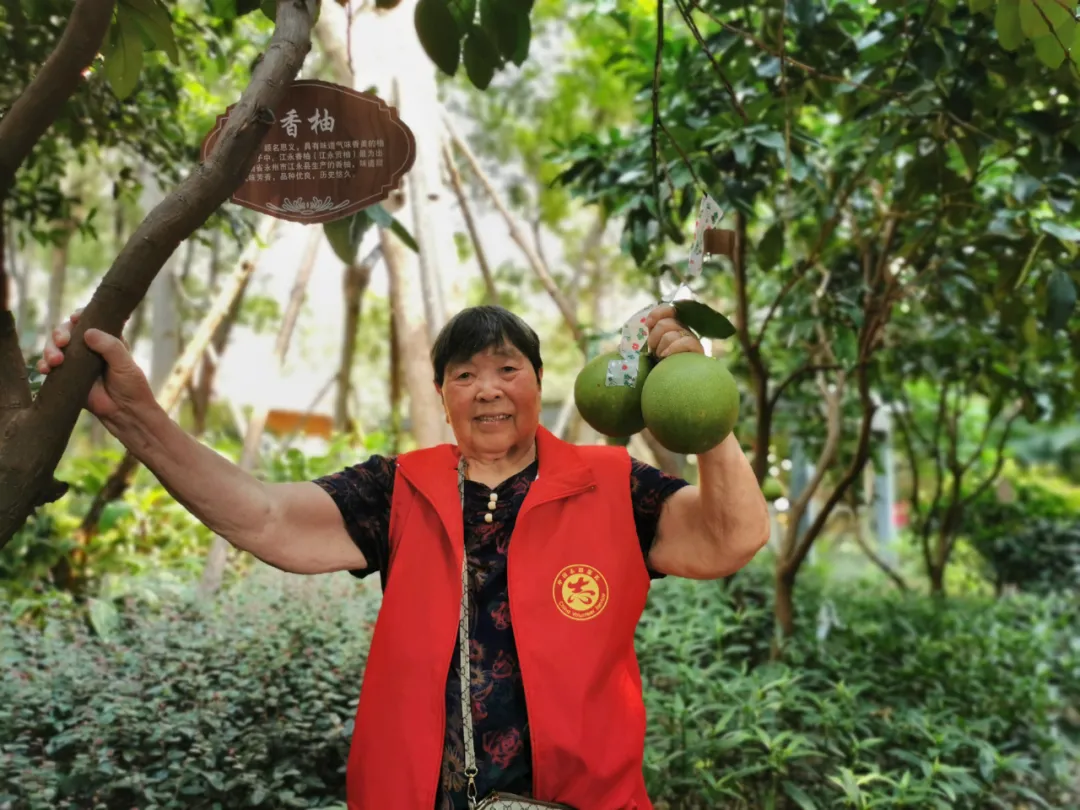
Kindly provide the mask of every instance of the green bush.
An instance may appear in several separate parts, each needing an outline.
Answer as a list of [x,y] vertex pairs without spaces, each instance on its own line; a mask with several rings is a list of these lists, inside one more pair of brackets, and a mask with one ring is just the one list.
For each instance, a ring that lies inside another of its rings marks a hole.
[[1025,598],[939,602],[919,596],[905,597],[869,587],[825,590],[810,578],[800,583],[799,612],[805,626],[786,648],[784,664],[768,662],[771,601],[767,582],[756,574],[736,580],[735,605],[717,588],[672,579],[655,585],[638,639],[650,719],[646,764],[648,783],[659,808],[900,808],[1075,807],[1080,796],[1066,796],[1066,786],[1079,775],[1068,770],[1077,760],[1077,708],[1080,704],[1080,600]]
[[192,604],[170,605],[151,617],[136,611],[124,613],[108,644],[92,634],[89,623],[52,623],[43,631],[15,628],[9,617],[0,617],[0,662],[5,673],[0,696],[0,807],[36,810],[67,808],[257,808],[325,807],[343,795],[345,761],[377,598],[346,575],[300,581],[307,594],[297,594],[295,586],[245,584],[205,611]]
[[1080,510],[1080,488],[1046,471],[1034,470],[1026,473],[1013,470],[1001,478],[1002,494],[994,487],[981,494],[965,511],[965,533],[972,547],[977,551],[999,592],[1007,586],[1034,593],[1080,589],[1080,521],[1076,518]]
[[[838,589],[809,574],[797,590],[801,624],[782,664],[770,662],[772,597],[769,572],[755,566],[729,587],[671,579],[656,583],[637,637],[650,720],[645,773],[658,810],[857,808],[1064,808],[1080,806],[1080,797],[1065,794],[1080,716],[1080,606],[1076,598],[1024,596],[1002,600],[933,600],[889,595],[862,585]],[[103,618],[57,619],[38,630],[0,615],[0,662],[7,676],[0,687],[0,807],[12,810],[82,808],[326,808],[344,799],[344,765],[378,592],[344,575],[314,578],[276,577],[246,581],[208,609],[166,600],[156,612],[141,606],[119,612],[103,639],[93,632]]]

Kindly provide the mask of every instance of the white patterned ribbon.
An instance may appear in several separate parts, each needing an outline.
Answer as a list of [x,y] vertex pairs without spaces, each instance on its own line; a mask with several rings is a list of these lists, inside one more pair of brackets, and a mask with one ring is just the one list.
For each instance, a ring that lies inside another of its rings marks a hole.
[[695,277],[700,274],[705,253],[704,244],[704,231],[718,228],[719,223],[725,213],[707,193],[701,202],[697,219],[695,225],[695,236],[690,251],[688,263],[688,272],[691,277]]
[[[646,315],[659,304],[653,303],[634,313],[622,326],[620,343],[618,349],[620,357],[609,362],[606,377],[606,385],[634,387],[637,380],[640,356],[646,348],[648,330],[645,324]],[[716,229],[724,213],[714,200],[706,193],[701,202],[695,226],[695,235],[688,262],[689,274],[693,278],[701,273],[704,254],[704,235],[707,230]]]

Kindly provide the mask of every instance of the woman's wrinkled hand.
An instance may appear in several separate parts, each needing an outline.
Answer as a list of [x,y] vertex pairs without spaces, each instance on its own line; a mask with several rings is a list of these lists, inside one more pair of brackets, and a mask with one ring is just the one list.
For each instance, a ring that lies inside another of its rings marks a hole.
[[[106,365],[102,377],[95,381],[85,407],[102,421],[115,419],[125,412],[137,413],[140,408],[156,407],[156,400],[145,376],[134,360],[127,342],[97,329],[89,329],[84,333],[83,338],[88,348],[102,357]],[[63,363],[65,355],[64,350],[70,343],[72,332],[82,313],[81,308],[72,313],[69,319],[55,329],[47,339],[43,355],[37,366],[39,372],[47,375],[50,371]]]

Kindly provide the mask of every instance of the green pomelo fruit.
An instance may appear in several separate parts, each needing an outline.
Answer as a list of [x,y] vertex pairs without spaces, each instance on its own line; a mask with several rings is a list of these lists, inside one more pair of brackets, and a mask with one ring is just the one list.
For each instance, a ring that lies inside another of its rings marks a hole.
[[774,501],[785,496],[785,491],[783,485],[776,478],[768,477],[762,486],[763,496],[769,501]]
[[645,424],[663,447],[673,452],[685,454],[699,454],[714,448],[730,434],[737,420],[739,411],[739,393],[735,379],[723,364],[717,360],[694,352],[682,352],[663,359],[652,369],[642,390],[641,409]]
[[640,431],[644,426],[640,403],[642,390],[651,368],[649,357],[644,353],[640,355],[637,380],[634,386],[610,386],[606,384],[607,367],[610,361],[620,359],[619,352],[609,352],[600,355],[587,363],[579,373],[575,381],[574,393],[576,406],[584,421],[601,434],[611,437],[629,436]]

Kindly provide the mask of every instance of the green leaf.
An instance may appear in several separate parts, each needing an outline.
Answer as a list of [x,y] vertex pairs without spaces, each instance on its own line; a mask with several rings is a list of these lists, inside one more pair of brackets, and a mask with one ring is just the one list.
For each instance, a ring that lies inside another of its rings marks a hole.
[[372,220],[381,228],[388,229],[393,233],[414,252],[419,253],[419,248],[415,240],[405,227],[380,204],[376,204],[364,210],[368,212]]
[[101,639],[109,641],[119,624],[119,616],[114,605],[110,602],[93,598],[87,599],[89,610],[89,621],[94,630]]
[[476,0],[448,0],[449,8],[459,31],[469,31],[475,21],[477,4]]
[[1019,11],[1019,17],[1023,34],[1032,39],[1049,34],[1052,30],[1057,31],[1068,21],[1074,21],[1070,12],[1060,4],[1058,0],[1020,0]]
[[478,26],[472,26],[464,42],[463,59],[467,75],[474,86],[481,90],[485,90],[490,84],[500,59],[498,52],[485,31]]
[[1077,292],[1075,284],[1068,274],[1060,269],[1056,269],[1052,274],[1047,287],[1047,301],[1046,322],[1051,331],[1056,331],[1064,328],[1075,310],[1077,299]]
[[531,40],[531,22],[528,9],[517,15],[517,30],[516,43],[514,51],[510,58],[513,63],[519,67],[524,63],[528,56]]
[[272,15],[276,15],[276,0],[235,0],[236,17],[243,16],[261,8],[265,12],[265,4],[270,3],[273,8],[272,14],[267,14],[273,19]]
[[1050,69],[1057,69],[1065,61],[1066,53],[1058,39],[1058,34],[1050,33],[1033,39],[1033,46],[1037,58]]
[[781,152],[785,150],[786,146],[786,142],[783,134],[776,131],[767,131],[769,132],[756,133],[753,138],[759,143],[765,146]]
[[1021,26],[1019,7],[1019,0],[999,0],[994,21],[995,27],[1001,47],[1010,51],[1016,50],[1023,40],[1023,34]]
[[977,13],[988,10],[993,7],[994,0],[969,0],[969,6],[972,13]]
[[122,501],[112,501],[104,506],[99,519],[97,528],[101,532],[105,532],[111,529],[123,518],[131,515],[133,511],[130,505]]
[[809,795],[793,782],[784,780],[782,784],[785,793],[803,810],[818,810],[818,807]]
[[324,232],[335,253],[344,264],[351,265],[355,263],[357,254],[363,238],[372,223],[372,219],[366,210],[362,210],[350,216],[323,223]]
[[143,46],[140,30],[131,15],[120,13],[114,22],[110,31],[109,43],[104,53],[104,71],[116,97],[122,100],[130,96],[137,85],[143,62]]
[[1040,230],[1044,232],[1052,235],[1063,241],[1069,241],[1080,242],[1080,229],[1073,226],[1065,225],[1045,220],[1039,223]]
[[276,22],[277,0],[262,0],[261,4],[259,7],[263,14],[269,19]]
[[699,336],[722,339],[730,337],[736,332],[735,328],[727,318],[702,302],[691,300],[679,300],[674,303],[677,320],[697,332]]
[[415,9],[414,20],[417,34],[423,48],[431,60],[444,73],[451,76],[456,74],[460,61],[461,52],[460,33],[446,0],[419,0]]
[[[504,58],[511,59],[519,55],[519,34],[521,30],[518,18],[522,15],[528,18],[528,10],[523,3],[512,0],[480,0],[480,24],[491,37],[497,47],[499,52]],[[528,43],[524,43],[527,52]]]
[[759,268],[764,271],[769,271],[776,267],[782,258],[784,246],[784,226],[782,221],[776,221],[764,234],[758,246],[757,257]]
[[120,5],[121,13],[130,13],[137,25],[155,46],[164,51],[171,62],[176,66],[179,62],[179,54],[172,27],[172,22],[169,12],[156,0],[126,0]]

